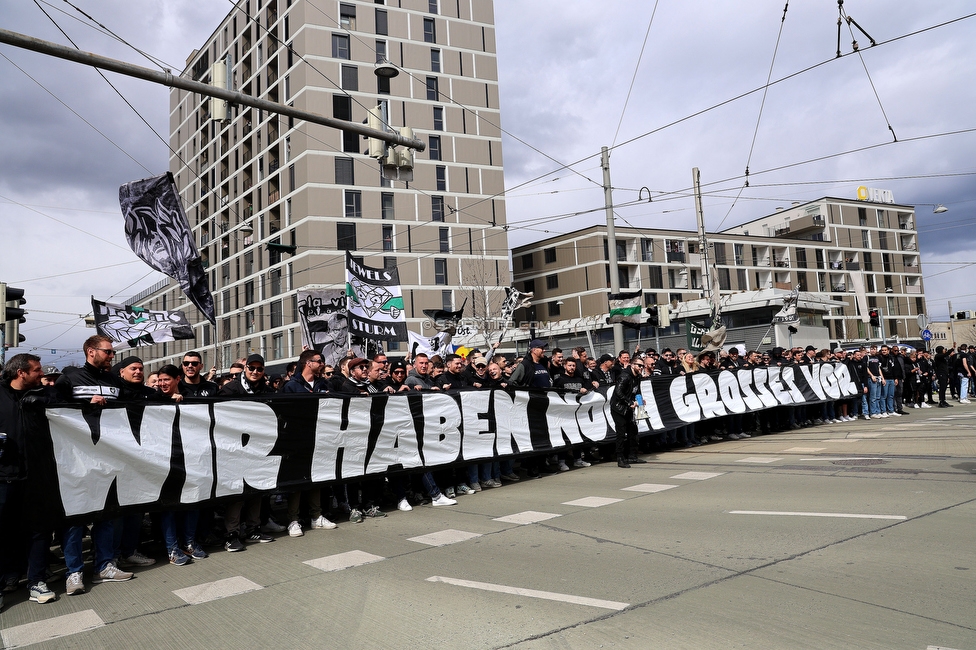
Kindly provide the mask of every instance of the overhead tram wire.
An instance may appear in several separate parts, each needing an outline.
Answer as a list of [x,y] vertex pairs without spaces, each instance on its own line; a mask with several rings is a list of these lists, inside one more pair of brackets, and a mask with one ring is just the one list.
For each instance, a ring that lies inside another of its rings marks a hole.
[[789,5],[789,1],[787,1],[784,7],[771,61],[767,75],[766,82],[764,86],[756,123],[745,167],[745,178],[736,196],[725,215],[715,229],[720,231],[721,227],[728,218],[745,188],[749,187],[749,168],[753,154],[763,113],[766,98],[769,90],[770,82],[784,27]]
[[[155,65],[163,71],[174,69],[177,67],[168,63],[141,50],[130,43],[90,15],[79,7],[68,0],[61,0],[70,6],[92,23],[96,25],[104,32],[142,56],[151,63]],[[39,0],[50,6],[54,7],[44,0]]]
[[[895,142],[899,140],[889,120],[875,85],[866,65],[863,55],[857,44],[851,23],[854,22],[846,12],[843,7],[843,3],[839,1],[838,6],[840,15],[838,19],[839,21],[846,17],[847,19],[847,25],[851,35],[854,52],[857,54],[867,77],[872,90],[875,96],[887,126]],[[858,25],[858,28],[871,40],[872,48],[876,42]],[[840,35],[839,30],[838,33],[838,42]]]
[[103,238],[88,231],[61,220],[10,198],[0,195],[0,199],[8,202],[45,217],[88,236],[125,251],[131,251],[127,248],[116,243]]
[[638,58],[621,113],[614,135],[612,142],[611,147],[615,144],[625,115],[640,66],[653,22],[659,2],[659,0],[656,0],[649,21]]

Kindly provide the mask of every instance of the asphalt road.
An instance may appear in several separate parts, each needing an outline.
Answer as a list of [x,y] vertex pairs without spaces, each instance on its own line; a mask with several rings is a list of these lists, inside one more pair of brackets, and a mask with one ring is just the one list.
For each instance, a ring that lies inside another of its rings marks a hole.
[[976,406],[911,411],[908,417],[838,424],[648,456],[648,463],[627,470],[605,463],[462,497],[454,508],[420,507],[386,517],[250,547],[244,554],[220,552],[186,567],[161,565],[141,570],[129,583],[90,585],[87,594],[65,598],[63,579],[52,583],[60,599],[44,605],[27,602],[24,590],[9,595],[0,622],[3,647],[180,648],[334,647],[341,648],[764,648],[976,648]]

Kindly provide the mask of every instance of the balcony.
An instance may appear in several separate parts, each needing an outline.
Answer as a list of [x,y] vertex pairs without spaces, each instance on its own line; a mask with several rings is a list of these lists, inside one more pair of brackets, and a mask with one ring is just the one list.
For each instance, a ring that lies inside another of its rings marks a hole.
[[905,287],[905,293],[910,294],[921,294],[921,288],[922,287],[918,286],[909,285]]
[[685,263],[685,252],[673,252],[669,251],[667,254],[667,261],[672,262]]
[[789,260],[776,260],[775,262],[775,266],[781,268],[790,268],[790,264]]
[[794,289],[792,283],[786,282],[773,282],[773,288],[788,290]]
[[834,284],[831,288],[833,292],[835,292],[842,293],[847,291],[846,284]]
[[854,261],[847,261],[845,264],[847,270],[860,270],[860,266],[858,262]]

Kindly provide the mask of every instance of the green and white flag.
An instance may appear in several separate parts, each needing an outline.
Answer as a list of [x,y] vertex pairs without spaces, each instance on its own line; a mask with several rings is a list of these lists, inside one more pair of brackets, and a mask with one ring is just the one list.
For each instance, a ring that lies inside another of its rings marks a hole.
[[408,335],[404,311],[404,307],[397,267],[374,268],[365,266],[362,262],[362,258],[354,258],[348,250],[346,254],[347,270],[346,291],[349,335],[371,340],[394,341],[407,341]]
[[627,323],[636,325],[640,324],[641,307],[641,291],[634,292],[623,292],[615,294],[608,294],[609,298],[609,323]]

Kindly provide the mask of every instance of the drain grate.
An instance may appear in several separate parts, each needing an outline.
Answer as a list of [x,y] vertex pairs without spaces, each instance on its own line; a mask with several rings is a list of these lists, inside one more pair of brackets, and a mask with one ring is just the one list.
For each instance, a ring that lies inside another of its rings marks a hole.
[[845,459],[841,460],[831,461],[832,464],[846,466],[866,466],[871,465],[886,464],[889,462],[881,459]]

